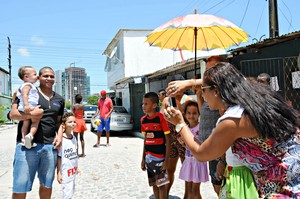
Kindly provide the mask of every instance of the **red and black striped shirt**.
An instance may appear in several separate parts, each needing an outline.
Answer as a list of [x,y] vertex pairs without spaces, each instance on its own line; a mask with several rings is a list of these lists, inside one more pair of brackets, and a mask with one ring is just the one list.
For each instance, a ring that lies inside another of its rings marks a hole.
[[156,114],[150,117],[146,115],[141,118],[141,130],[142,132],[145,136],[145,149],[146,155],[149,154],[156,157],[161,158],[165,158],[166,149],[165,142],[165,134],[169,134],[170,130],[168,126],[168,123],[160,112],[156,112]]

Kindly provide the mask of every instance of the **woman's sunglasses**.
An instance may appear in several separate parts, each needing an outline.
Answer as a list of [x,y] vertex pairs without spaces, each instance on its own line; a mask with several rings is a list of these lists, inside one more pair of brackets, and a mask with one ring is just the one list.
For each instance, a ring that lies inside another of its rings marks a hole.
[[201,89],[203,93],[205,91],[205,89],[209,89],[208,88],[212,90],[214,87],[215,89],[215,85],[211,85],[213,86],[203,86],[205,87],[201,86]]

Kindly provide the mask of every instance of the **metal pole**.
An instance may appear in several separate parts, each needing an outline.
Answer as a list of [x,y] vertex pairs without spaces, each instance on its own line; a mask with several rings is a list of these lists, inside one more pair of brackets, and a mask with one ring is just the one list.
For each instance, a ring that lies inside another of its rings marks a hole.
[[11,72],[11,49],[10,38],[8,37],[7,36],[8,40],[8,60],[9,76],[9,96],[12,96],[12,87]]
[[[195,56],[194,71],[194,77],[196,80],[197,76],[197,70],[196,72],[197,68],[197,27],[194,27],[195,45],[194,43],[195,47],[195,50],[194,48],[195,52]],[[194,9],[194,14],[196,15],[197,13],[197,9]]]
[[197,29],[195,26],[194,30],[195,42],[195,56],[194,71],[194,75],[196,79],[197,76],[197,70],[196,72],[197,68]]
[[274,38],[278,36],[279,36],[278,18],[278,15],[277,0],[269,0],[269,35],[270,38]]

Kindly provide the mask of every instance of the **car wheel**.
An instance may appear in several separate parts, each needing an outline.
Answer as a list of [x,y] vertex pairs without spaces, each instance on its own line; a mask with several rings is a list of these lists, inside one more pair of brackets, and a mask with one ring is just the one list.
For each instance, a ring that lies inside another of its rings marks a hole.
[[132,130],[127,130],[127,135],[129,136],[133,136],[133,134]]

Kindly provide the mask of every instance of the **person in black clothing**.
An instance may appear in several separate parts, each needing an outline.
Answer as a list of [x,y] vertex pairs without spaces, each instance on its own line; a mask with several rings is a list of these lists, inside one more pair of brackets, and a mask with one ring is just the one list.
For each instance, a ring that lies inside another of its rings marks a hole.
[[[15,101],[10,112],[10,118],[16,120],[20,120],[18,127],[17,141],[14,159],[13,170],[13,192],[12,197],[13,199],[22,198],[26,198],[26,193],[31,191],[36,173],[38,173],[40,187],[39,190],[39,194],[40,198],[51,198],[52,190],[52,184],[54,179],[57,160],[57,149],[61,143],[62,135],[55,135],[60,125],[65,103],[63,98],[52,90],[52,87],[54,83],[54,72],[52,68],[48,67],[43,67],[39,72],[39,77],[40,85],[37,89],[39,94],[39,105],[32,110],[30,115],[19,112],[17,108],[18,104],[18,100]],[[35,147],[30,149],[22,148],[21,140],[22,136],[21,130],[22,128],[23,120],[32,119],[39,119],[38,116],[43,109],[44,112],[33,140],[38,145]]]

